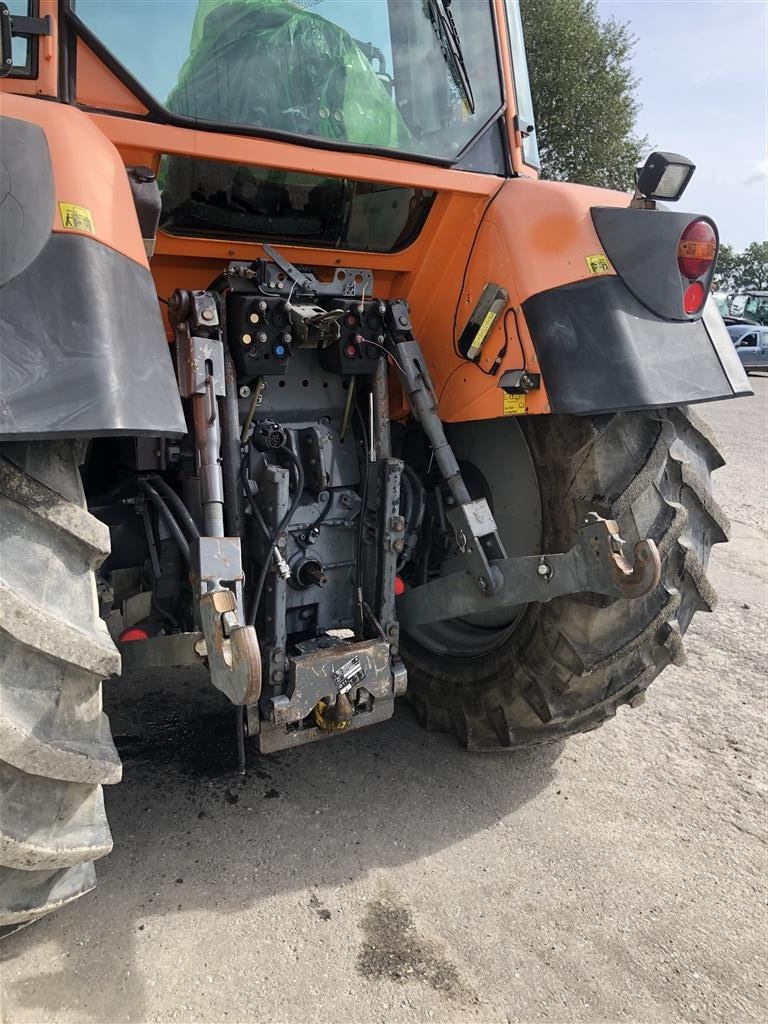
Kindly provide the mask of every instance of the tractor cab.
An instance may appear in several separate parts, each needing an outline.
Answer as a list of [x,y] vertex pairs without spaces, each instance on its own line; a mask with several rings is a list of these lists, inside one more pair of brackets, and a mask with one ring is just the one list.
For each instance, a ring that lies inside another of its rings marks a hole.
[[768,291],[749,291],[735,296],[731,303],[730,314],[733,322],[740,322],[768,326]]

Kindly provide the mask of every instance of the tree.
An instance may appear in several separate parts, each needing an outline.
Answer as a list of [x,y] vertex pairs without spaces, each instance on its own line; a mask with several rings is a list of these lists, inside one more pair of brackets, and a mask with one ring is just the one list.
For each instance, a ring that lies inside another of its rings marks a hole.
[[717,288],[732,295],[755,290],[768,290],[768,242],[753,242],[741,253],[735,251],[731,245],[721,243],[714,280]]
[[741,257],[730,244],[720,244],[714,280],[718,290],[730,293],[734,292],[734,284]]
[[737,293],[752,290],[768,290],[768,242],[752,242],[737,258],[737,262],[734,272],[734,289]]
[[633,186],[635,169],[647,142],[634,134],[635,117],[638,109],[635,93],[638,84],[630,64],[635,40],[626,26],[612,19],[601,21],[596,11],[596,0],[521,0],[521,12],[524,28],[543,177],[627,190]]

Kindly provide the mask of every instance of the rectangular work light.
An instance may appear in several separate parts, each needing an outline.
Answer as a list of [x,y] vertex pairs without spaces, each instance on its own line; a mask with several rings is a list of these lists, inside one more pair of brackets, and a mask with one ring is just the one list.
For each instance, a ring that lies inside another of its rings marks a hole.
[[681,197],[695,170],[695,165],[687,158],[679,154],[664,152],[652,152],[642,167],[638,169],[636,180],[637,190],[645,199],[675,201]]

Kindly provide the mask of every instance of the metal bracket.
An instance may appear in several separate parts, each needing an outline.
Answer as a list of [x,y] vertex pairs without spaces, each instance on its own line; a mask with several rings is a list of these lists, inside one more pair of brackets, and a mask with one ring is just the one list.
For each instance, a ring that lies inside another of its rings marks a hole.
[[50,14],[42,17],[24,16],[11,14],[11,33],[13,37],[26,36],[48,36],[52,35],[51,18]]
[[477,588],[481,593],[491,595],[498,593],[503,581],[499,570],[491,564],[491,559],[504,559],[506,552],[498,535],[496,524],[486,499],[478,499],[446,510],[446,517],[455,530],[455,536],[458,549],[467,562]]
[[526,370],[517,369],[506,371],[499,381],[498,386],[508,394],[526,394],[531,391],[539,389],[541,382],[541,374],[530,372]]
[[216,397],[224,396],[226,388],[223,345],[221,339],[201,337],[190,335],[186,324],[179,324],[176,329],[177,353],[177,375],[181,397],[188,398],[193,395],[202,394],[211,389]]
[[[273,264],[305,294],[349,297],[354,298],[374,295],[373,275],[371,271],[363,268],[336,268],[333,278],[330,282],[321,281],[310,272],[301,271],[271,246],[263,243],[262,248]],[[267,275],[263,285],[270,289],[283,289],[284,283],[277,273],[270,273],[270,266],[266,265]],[[230,268],[242,267],[246,265],[233,263]],[[240,269],[240,274],[245,276],[244,271]]]
[[407,627],[472,615],[533,601],[544,602],[571,593],[591,592],[614,598],[634,599],[650,592],[659,582],[661,569],[659,552],[651,539],[640,540],[634,544],[634,565],[625,558],[617,522],[591,514],[580,528],[577,543],[566,553],[503,559],[491,564],[504,579],[496,595],[481,597],[469,572],[454,573],[412,589],[396,600],[397,613],[401,626]]

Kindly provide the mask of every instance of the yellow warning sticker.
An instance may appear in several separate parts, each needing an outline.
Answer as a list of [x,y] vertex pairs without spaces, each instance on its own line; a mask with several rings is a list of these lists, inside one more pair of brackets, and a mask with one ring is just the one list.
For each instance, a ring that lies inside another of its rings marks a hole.
[[474,354],[481,346],[496,318],[497,314],[491,309],[486,315],[480,326],[467,354],[469,358],[474,358]]
[[58,205],[63,227],[70,230],[88,232],[95,235],[95,230],[91,213],[87,208],[71,203],[59,202]]
[[595,275],[599,274],[610,273],[612,268],[607,258],[604,254],[595,254],[586,257],[587,264],[591,273]]
[[512,394],[504,393],[503,402],[503,415],[524,415],[526,412],[526,400],[524,394]]

